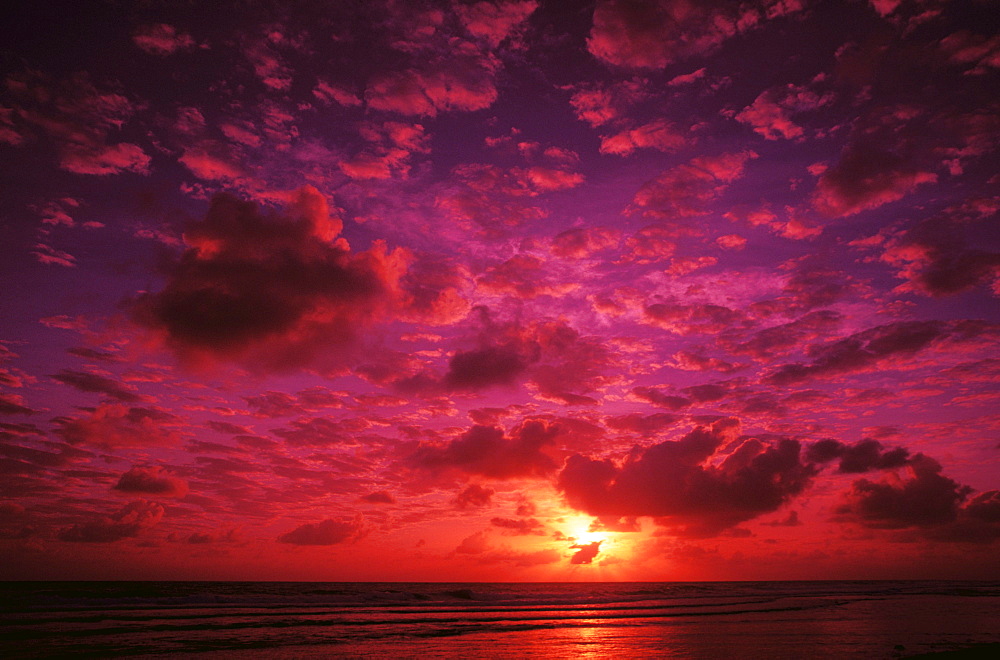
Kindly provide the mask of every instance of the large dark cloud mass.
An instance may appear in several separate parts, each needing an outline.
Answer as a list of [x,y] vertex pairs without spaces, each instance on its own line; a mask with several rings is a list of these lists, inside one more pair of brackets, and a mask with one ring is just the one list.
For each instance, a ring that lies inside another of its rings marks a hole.
[[130,304],[134,320],[159,334],[181,357],[195,363],[208,359],[234,360],[258,370],[285,370],[317,363],[337,364],[329,358],[353,343],[361,330],[390,305],[406,262],[402,252],[389,252],[380,244],[365,252],[353,253],[339,234],[343,223],[330,214],[326,199],[312,187],[300,189],[283,216],[262,213],[254,204],[226,195],[215,196],[205,220],[191,224],[184,236],[187,247],[181,257],[167,266],[167,285],[159,292],[142,295]]
[[[697,427],[678,441],[665,441],[643,449],[635,449],[620,465],[608,459],[598,460],[578,455],[571,456],[558,478],[558,485],[572,506],[595,516],[651,516],[668,526],[688,535],[711,535],[762,514],[776,510],[807,487],[817,472],[814,466],[801,460],[799,442],[788,439],[766,442],[756,438],[737,438],[733,420],[722,420],[709,427]],[[715,461],[709,461],[721,449],[736,439],[739,445]]]

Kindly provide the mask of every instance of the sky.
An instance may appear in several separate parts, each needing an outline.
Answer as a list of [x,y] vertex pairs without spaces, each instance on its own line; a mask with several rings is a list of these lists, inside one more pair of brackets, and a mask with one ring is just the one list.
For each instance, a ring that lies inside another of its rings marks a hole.
[[0,27],[0,577],[7,579],[173,579],[401,581],[523,581],[1000,578],[1000,174],[1000,6],[992,0],[749,0],[740,3],[679,0],[230,0],[217,2],[88,0],[5,3]]

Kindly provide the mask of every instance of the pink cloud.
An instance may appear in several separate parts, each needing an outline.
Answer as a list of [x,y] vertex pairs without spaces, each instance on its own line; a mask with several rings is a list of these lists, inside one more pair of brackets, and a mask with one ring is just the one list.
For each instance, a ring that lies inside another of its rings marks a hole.
[[251,64],[258,78],[264,86],[274,91],[286,91],[290,89],[293,81],[293,71],[282,58],[267,41],[259,40],[248,45],[244,50],[244,54]]
[[699,69],[688,74],[684,74],[676,76],[666,83],[672,87],[690,84],[705,77],[707,70],[705,67]]
[[564,295],[579,286],[572,283],[558,283],[545,274],[545,262],[535,256],[520,254],[490,269],[477,279],[478,290],[493,294],[505,294],[527,299],[544,295],[555,296]]
[[76,257],[70,254],[52,247],[44,243],[36,243],[31,253],[39,263],[53,265],[57,265],[67,267],[76,267]]
[[142,50],[152,54],[166,56],[178,51],[189,50],[195,46],[195,41],[191,35],[177,30],[173,25],[162,23],[141,26],[132,34],[132,41]]

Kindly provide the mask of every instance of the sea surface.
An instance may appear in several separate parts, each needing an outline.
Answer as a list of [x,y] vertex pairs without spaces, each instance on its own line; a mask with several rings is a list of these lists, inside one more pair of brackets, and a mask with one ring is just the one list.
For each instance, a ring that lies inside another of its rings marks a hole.
[[94,657],[311,658],[844,658],[898,658],[940,653],[940,657],[1000,657],[1000,582],[908,581],[815,582],[619,583],[475,583],[105,582],[0,582],[0,658]]

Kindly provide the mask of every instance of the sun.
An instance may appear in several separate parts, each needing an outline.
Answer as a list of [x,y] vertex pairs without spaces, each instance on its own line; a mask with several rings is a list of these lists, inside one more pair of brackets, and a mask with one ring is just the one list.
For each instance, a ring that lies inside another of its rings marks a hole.
[[607,540],[609,536],[608,532],[598,531],[591,531],[591,526],[594,520],[587,516],[574,516],[567,519],[567,528],[565,532],[566,536],[574,540],[577,545],[585,545],[596,542],[603,542]]

